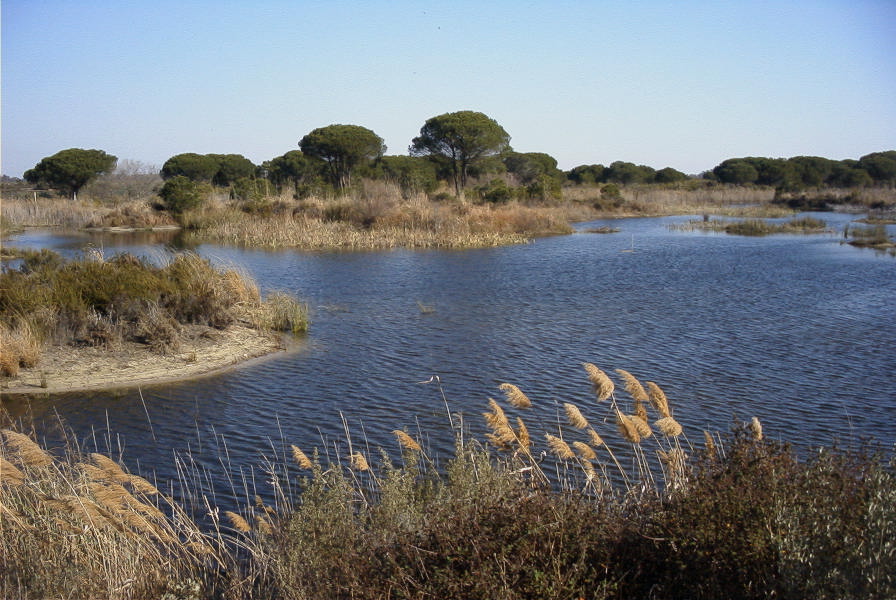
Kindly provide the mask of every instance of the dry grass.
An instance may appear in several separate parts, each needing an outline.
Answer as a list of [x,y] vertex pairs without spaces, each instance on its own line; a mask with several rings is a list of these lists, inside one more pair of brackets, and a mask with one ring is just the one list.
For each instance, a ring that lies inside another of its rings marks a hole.
[[309,324],[307,307],[290,295],[275,292],[262,301],[256,284],[246,275],[235,270],[219,270],[206,260],[192,253],[177,254],[166,264],[157,266],[130,255],[119,255],[107,260],[100,252],[89,253],[77,260],[66,261],[53,252],[23,252],[20,269],[3,270],[0,278],[0,376],[14,377],[20,368],[34,367],[39,361],[44,341],[62,345],[119,348],[123,342],[135,342],[163,354],[177,351],[188,329],[205,327],[222,329],[238,323],[264,331],[286,331],[295,334],[303,333]]
[[72,450],[57,460],[30,437],[19,431],[2,430],[3,443],[0,447],[0,594],[5,598],[120,598],[157,597],[174,593],[188,582],[198,590],[205,587],[208,574],[214,572],[214,565],[222,566],[219,542],[206,534],[175,504],[144,479],[127,473],[114,461],[102,454],[84,455]]
[[[0,460],[0,592],[4,597],[213,598],[589,598],[604,600],[643,597],[674,599],[844,598],[891,597],[896,590],[896,518],[896,475],[876,459],[825,453],[800,464],[786,447],[757,435],[758,420],[740,425],[723,448],[722,436],[708,435],[702,450],[688,444],[658,385],[648,383],[646,392],[627,371],[618,371],[631,399],[616,398],[615,387],[606,400],[617,420],[618,433],[601,419],[590,419],[608,430],[604,439],[590,425],[583,406],[595,406],[583,377],[582,402],[562,405],[570,426],[559,423],[536,444],[520,416],[513,423],[497,400],[489,400],[487,445],[476,440],[465,425],[453,424],[457,442],[454,456],[440,466],[420,440],[401,430],[392,431],[403,466],[395,466],[384,449],[378,462],[353,447],[349,426],[335,462],[321,464],[317,449],[311,458],[295,445],[284,444],[283,463],[269,462],[263,467],[273,503],[255,495],[260,484],[247,482],[245,496],[255,502],[225,510],[206,504],[213,525],[205,532],[148,481],[132,474],[105,454],[72,452],[58,459],[21,432],[3,430]],[[647,421],[627,414],[637,401],[654,414],[659,434],[646,437],[637,431]]]
[[44,342],[29,321],[23,320],[12,326],[0,322],[0,376],[12,377],[17,375],[20,368],[31,368],[36,366],[39,362]]

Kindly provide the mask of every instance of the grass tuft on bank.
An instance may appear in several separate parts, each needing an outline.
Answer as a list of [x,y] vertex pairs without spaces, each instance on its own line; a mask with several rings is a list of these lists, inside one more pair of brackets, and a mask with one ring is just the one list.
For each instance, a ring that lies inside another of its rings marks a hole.
[[34,251],[5,248],[5,259],[19,261],[17,268],[4,268],[0,276],[0,375],[15,376],[20,367],[34,367],[39,361],[40,349],[47,344],[102,347],[113,350],[128,342],[140,343],[157,353],[175,353],[192,326],[223,329],[236,323],[267,331],[305,332],[308,322],[306,306],[291,296],[276,293],[263,301],[255,282],[235,270],[218,270],[209,261],[191,253],[178,254],[161,266],[127,253],[106,259],[100,252],[91,250],[77,260],[68,260],[49,250]]
[[[106,455],[82,452],[73,444],[54,454],[14,428],[2,431],[0,443],[0,592],[4,597],[307,598],[413,599],[426,598],[752,599],[777,598],[857,599],[893,597],[896,587],[896,463],[874,453],[825,449],[801,460],[788,444],[769,438],[758,419],[736,424],[728,435],[710,432],[692,438],[678,422],[676,403],[658,385],[617,369],[618,380],[587,362],[582,397],[565,403],[556,422],[532,427],[531,407],[541,402],[512,384],[502,384],[503,401],[488,399],[484,435],[477,437],[461,415],[447,415],[456,440],[454,454],[443,462],[426,448],[427,431],[394,430],[395,446],[375,452],[350,436],[321,453],[284,442],[260,469],[266,483],[245,481],[248,506],[217,507],[204,500],[211,525],[201,528],[155,485],[126,471]],[[185,479],[174,487],[190,489]]]

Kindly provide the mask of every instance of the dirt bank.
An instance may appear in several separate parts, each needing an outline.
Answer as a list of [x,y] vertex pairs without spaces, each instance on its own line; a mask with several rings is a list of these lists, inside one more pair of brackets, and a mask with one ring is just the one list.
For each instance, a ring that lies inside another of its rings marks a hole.
[[233,326],[225,330],[195,327],[185,337],[178,352],[164,355],[151,352],[146,346],[135,343],[124,343],[113,349],[91,347],[53,346],[46,349],[37,367],[21,370],[18,376],[0,379],[0,395],[15,394],[41,394],[137,387],[188,379],[215,373],[252,359],[283,351],[294,346],[280,335],[240,326]]

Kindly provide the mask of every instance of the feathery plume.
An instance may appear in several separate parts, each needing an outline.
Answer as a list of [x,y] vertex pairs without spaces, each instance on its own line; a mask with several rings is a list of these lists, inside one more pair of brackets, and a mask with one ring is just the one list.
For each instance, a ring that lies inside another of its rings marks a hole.
[[637,430],[641,438],[648,438],[653,434],[652,430],[646,420],[639,416],[640,415],[634,414],[636,415],[630,415],[628,416],[630,420]]
[[517,437],[520,447],[524,450],[528,450],[532,446],[532,442],[528,430],[525,425],[523,421],[520,417],[517,417]]
[[247,533],[251,531],[251,528],[249,524],[242,516],[237,513],[230,511],[225,511],[224,513],[230,521],[234,529],[244,533]]
[[671,414],[667,397],[661,388],[653,382],[648,381],[647,384],[649,392],[648,394],[651,405],[659,412],[662,417],[671,417]]
[[705,449],[706,453],[710,456],[716,456],[716,447],[715,442],[712,435],[709,431],[705,430],[703,431],[705,443]]
[[404,431],[400,430],[394,430],[393,433],[397,438],[400,445],[407,450],[418,451],[422,451],[420,444]]
[[762,427],[761,423],[757,417],[753,417],[749,426],[750,431],[755,441],[761,441],[763,438],[763,434]]
[[567,416],[568,422],[574,427],[578,429],[583,429],[589,426],[587,419],[582,414],[579,408],[570,403],[564,403],[563,405]]
[[106,475],[107,479],[120,483],[130,483],[130,476],[124,472],[120,465],[110,458],[102,454],[96,453],[92,453],[90,456],[96,464]]
[[8,484],[12,486],[22,485],[25,481],[25,476],[18,468],[1,456],[0,457],[0,484]]
[[157,495],[160,493],[158,489],[147,480],[145,478],[135,475],[129,475],[128,482],[136,492],[147,495]]
[[559,458],[566,460],[575,458],[575,455],[568,444],[560,438],[547,433],[546,436],[550,450]]
[[266,535],[273,535],[273,527],[268,519],[258,515],[256,518],[256,522],[257,530]]
[[681,448],[673,448],[668,451],[659,450],[658,453],[662,462],[668,469],[669,475],[669,479],[674,480],[679,479],[684,476],[687,456]]
[[622,413],[617,408],[616,413],[617,424],[620,434],[628,441],[635,444],[640,443],[641,437],[634,423],[632,423],[631,419]]
[[517,386],[509,383],[502,383],[499,387],[505,394],[505,396],[508,402],[515,407],[520,408],[527,408],[531,407],[531,401]]
[[48,453],[29,437],[25,434],[9,430],[2,430],[3,437],[5,438],[7,444],[12,448],[23,465],[34,467],[41,467],[49,465],[53,463],[53,459]]
[[357,452],[350,455],[350,464],[352,468],[358,471],[368,471],[370,468],[368,462],[364,456],[361,452]]
[[615,389],[615,385],[606,373],[593,364],[588,362],[582,364],[585,369],[592,384],[593,389],[599,401],[605,401],[611,397]]
[[597,459],[597,455],[593,448],[587,444],[583,442],[579,441],[575,441],[571,444],[578,452],[579,456],[583,459],[587,460],[592,461]]
[[600,436],[594,429],[589,427],[588,432],[589,437],[591,445],[595,447],[599,447],[604,445],[604,441]]
[[492,429],[492,433],[486,436],[493,444],[499,448],[504,450],[512,448],[517,441],[517,437],[506,416],[503,410],[494,399],[489,398],[489,405],[493,412],[482,413],[489,427]]
[[655,422],[655,424],[660,431],[666,436],[671,437],[676,437],[682,434],[683,430],[681,425],[672,417],[665,417]]
[[291,445],[291,449],[293,457],[296,462],[301,469],[310,470],[313,468],[313,463],[301,449],[294,445]]
[[649,396],[639,381],[628,371],[621,369],[615,369],[616,372],[622,377],[625,384],[624,388],[632,397],[636,403],[644,403],[649,401]]

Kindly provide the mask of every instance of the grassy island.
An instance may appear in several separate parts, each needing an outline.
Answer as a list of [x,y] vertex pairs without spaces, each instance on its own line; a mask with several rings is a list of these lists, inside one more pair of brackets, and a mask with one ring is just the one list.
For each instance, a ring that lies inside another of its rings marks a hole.
[[[65,373],[54,371],[51,358],[65,356],[128,355],[140,349],[143,363],[157,357],[181,355],[183,363],[190,363],[189,373],[224,365],[210,364],[198,349],[221,344],[238,329],[240,344],[261,340],[268,351],[279,346],[271,332],[286,331],[294,334],[304,332],[308,324],[305,306],[289,295],[276,293],[263,300],[254,281],[235,270],[216,270],[208,261],[190,253],[176,255],[165,264],[158,265],[126,253],[106,259],[98,251],[88,251],[78,260],[67,260],[49,250],[34,251],[5,248],[3,258],[20,262],[16,268],[4,268],[0,276],[0,374],[7,389],[23,368],[31,378],[40,378],[37,388],[66,388],[59,380]],[[97,381],[107,382],[106,373],[95,373]],[[89,381],[79,383],[79,387],[92,387]],[[71,365],[67,371],[78,371],[78,365]]]

